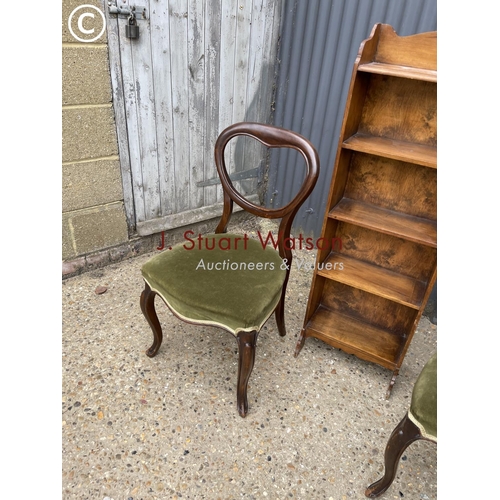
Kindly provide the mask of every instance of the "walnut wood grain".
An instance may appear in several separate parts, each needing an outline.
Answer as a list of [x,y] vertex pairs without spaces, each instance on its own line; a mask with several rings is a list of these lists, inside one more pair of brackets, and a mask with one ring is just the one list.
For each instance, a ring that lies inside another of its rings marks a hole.
[[[405,142],[436,147],[437,143],[437,87],[435,83],[401,78],[377,74],[361,73],[360,78],[370,80],[363,103],[363,111],[357,127],[356,133],[390,139]],[[343,135],[344,140],[350,136]]]
[[346,182],[343,197],[357,200],[391,210],[431,220],[436,220],[437,210],[437,170],[427,167],[380,156],[376,156],[363,153],[345,152],[351,155],[351,159],[347,184]]

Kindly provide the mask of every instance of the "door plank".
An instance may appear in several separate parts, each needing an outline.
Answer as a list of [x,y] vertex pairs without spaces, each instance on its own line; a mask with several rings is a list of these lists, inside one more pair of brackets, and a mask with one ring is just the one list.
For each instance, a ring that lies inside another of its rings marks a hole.
[[109,10],[105,10],[106,16],[109,53],[111,84],[112,82],[113,101],[117,134],[117,139],[120,158],[120,165],[124,199],[124,205],[128,227],[135,229],[136,216],[135,214],[132,172],[131,172],[129,152],[129,145],[125,107],[123,96],[123,78],[120,51],[119,22],[117,18],[110,18]]
[[[205,19],[205,115],[206,128],[204,150],[204,181],[218,176],[214,161],[214,146],[217,138],[220,132],[219,127],[219,99],[220,77],[220,52],[221,42],[220,38],[221,16],[221,5],[220,1],[206,2]],[[205,206],[214,205],[217,201],[217,185],[203,187]]]
[[[252,23],[252,0],[242,0],[237,2],[236,17],[234,75],[234,97],[232,109],[232,123],[244,121],[247,107],[247,95],[249,64],[250,43]],[[230,142],[230,159],[229,168],[230,173],[245,170],[245,154],[247,150],[254,148],[254,141],[241,137],[235,140]],[[248,185],[248,182],[234,181],[235,188],[243,195],[247,194],[241,185]],[[254,168],[253,164],[250,168]]]
[[[136,222],[140,222],[146,220],[145,204],[142,178],[141,155],[139,140],[138,110],[136,104],[136,88],[134,78],[134,71],[133,48],[132,43],[137,40],[130,40],[125,37],[125,24],[122,19],[118,19],[118,30],[120,42],[120,55],[123,83],[123,96],[129,141],[129,150],[130,168],[132,176],[132,187],[134,195],[134,205],[136,218]],[[128,0],[124,8],[129,8]]]
[[172,74],[170,60],[171,47],[170,42],[169,11],[168,6],[162,2],[150,2],[151,46],[154,64],[154,93],[157,122],[156,134],[158,147],[158,169],[160,192],[161,215],[165,216],[172,213],[174,209],[174,186],[173,167],[174,163],[173,150],[173,123],[172,100]]
[[170,33],[172,85],[173,128],[174,188],[174,212],[178,213],[189,209],[191,175],[189,167],[189,134],[188,75],[188,58],[186,41],[188,34],[188,0],[173,0],[169,2],[170,8]]
[[[236,29],[236,12],[238,8],[238,3],[231,0],[221,0],[221,28],[220,35],[221,39],[220,52],[220,78],[219,101],[219,133],[233,122],[234,83],[235,75]],[[232,150],[233,143],[229,143],[226,149],[227,153],[226,158],[228,172],[231,173],[234,169],[231,161],[233,157]],[[222,186],[217,186],[217,199],[222,201]]]
[[[244,108],[235,112],[243,115],[235,114],[235,121],[243,120],[257,122],[268,122],[269,116],[264,118],[265,113],[261,109],[262,103],[266,102],[270,103],[270,97],[267,93],[268,89],[263,79],[263,73],[266,67],[269,48],[272,32],[266,31],[272,21],[267,18],[273,6],[266,0],[253,0],[253,4],[248,4],[249,17],[245,14],[248,6],[244,5],[245,11],[239,10],[246,15],[241,20],[237,28],[241,30],[240,24],[248,23],[248,46],[244,55],[242,51],[240,57],[245,57],[247,61],[246,68],[242,72],[238,66],[238,77],[246,80],[246,94],[244,98]],[[258,169],[266,154],[266,149],[259,142],[238,138],[234,152],[235,166],[235,172],[248,171]],[[245,196],[257,191],[257,176],[251,180],[247,179],[236,183],[240,191]]]
[[205,0],[190,0],[188,14],[188,35],[187,39],[188,75],[189,84],[188,89],[188,115],[189,141],[189,161],[191,189],[189,204],[190,209],[202,207],[204,203],[204,197],[203,188],[197,187],[197,183],[204,181],[204,153],[205,131],[204,108],[205,80],[205,71],[204,8]]
[[[138,23],[140,31],[140,37],[134,40],[125,39],[130,42],[133,70],[133,81],[135,92],[137,115],[137,122],[139,145],[139,149],[142,177],[142,188],[144,196],[144,214],[147,219],[158,217],[161,213],[160,188],[158,173],[156,130],[156,114],[154,98],[153,67],[151,49],[150,24],[149,20],[143,20],[139,18]],[[130,0],[129,7],[135,4]]]

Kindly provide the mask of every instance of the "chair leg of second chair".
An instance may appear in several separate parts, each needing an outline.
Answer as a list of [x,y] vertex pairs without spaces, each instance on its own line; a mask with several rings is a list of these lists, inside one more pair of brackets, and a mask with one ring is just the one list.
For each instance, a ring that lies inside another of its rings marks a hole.
[[249,379],[254,365],[255,357],[255,351],[258,333],[257,331],[246,332],[242,331],[237,334],[237,339],[239,347],[238,381],[237,384],[237,405],[240,416],[245,417],[248,411],[247,388]]
[[387,490],[391,485],[395,478],[400,458],[406,448],[413,442],[419,439],[424,439],[420,430],[409,418],[407,413],[405,416],[393,431],[387,443],[384,456],[385,466],[385,472],[382,478],[369,486],[365,492],[365,496],[369,498],[376,498]]

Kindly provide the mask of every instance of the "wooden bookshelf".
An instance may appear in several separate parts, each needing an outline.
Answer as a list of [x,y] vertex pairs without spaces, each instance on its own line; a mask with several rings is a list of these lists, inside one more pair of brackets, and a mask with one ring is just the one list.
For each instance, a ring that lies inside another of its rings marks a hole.
[[368,39],[362,43],[354,66],[321,236],[328,240],[335,238],[342,243],[341,248],[319,250],[302,330],[296,346],[295,356],[299,354],[307,338],[314,337],[367,361],[377,363],[393,372],[386,395],[389,396],[436,278],[437,258],[437,103],[436,31],[400,38],[389,25],[377,24]]

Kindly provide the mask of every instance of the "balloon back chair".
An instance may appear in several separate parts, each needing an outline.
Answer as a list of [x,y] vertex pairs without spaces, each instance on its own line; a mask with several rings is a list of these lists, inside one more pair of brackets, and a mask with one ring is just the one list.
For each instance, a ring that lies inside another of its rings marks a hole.
[[[237,340],[239,355],[237,389],[237,406],[240,416],[245,417],[248,411],[247,386],[254,365],[257,336],[264,324],[274,311],[279,334],[286,335],[284,316],[286,290],[292,259],[289,240],[292,223],[298,210],[314,188],[319,172],[319,160],[317,152],[309,141],[297,133],[270,125],[245,122],[231,125],[220,134],[215,145],[215,162],[224,193],[222,216],[214,234],[209,234],[188,240],[158,254],[143,265],[141,273],[146,284],[140,300],[141,309],[153,332],[153,343],[146,353],[151,358],[157,354],[162,342],[162,330],[155,310],[154,299],[158,294],[175,316],[189,323],[219,327],[231,333]],[[306,174],[300,190],[290,202],[281,208],[273,209],[265,208],[249,202],[234,188],[226,168],[224,153],[227,143],[237,136],[245,136],[255,139],[269,148],[291,148],[297,150],[305,160]],[[226,233],[234,202],[253,215],[271,219],[280,218],[278,250],[246,235]]]
[[387,443],[385,451],[385,472],[382,478],[369,486],[364,493],[367,498],[376,498],[385,492],[391,485],[395,478],[400,457],[406,448],[415,441],[421,439],[437,443],[437,353],[435,353],[424,366],[413,388],[410,409],[393,431]]

